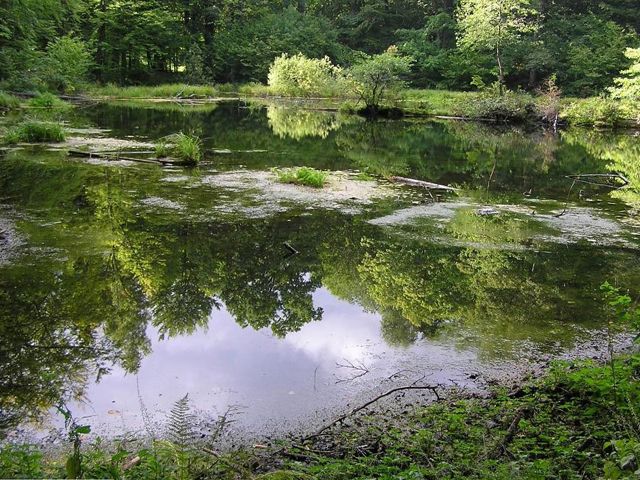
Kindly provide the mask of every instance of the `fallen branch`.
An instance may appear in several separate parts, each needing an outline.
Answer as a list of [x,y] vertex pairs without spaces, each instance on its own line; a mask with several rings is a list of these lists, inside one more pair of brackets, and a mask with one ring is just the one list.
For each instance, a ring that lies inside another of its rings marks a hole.
[[493,453],[492,458],[498,458],[507,451],[507,446],[510,444],[518,430],[520,421],[527,411],[527,408],[520,408],[516,413],[503,439],[495,448]]
[[[585,174],[567,175],[566,177],[574,180],[574,181],[592,185],[604,187],[608,188],[619,189],[629,185],[630,181],[623,175],[619,173],[605,173],[601,174]],[[590,181],[586,179],[604,179],[619,180],[623,183],[619,185],[612,185],[607,183]]]
[[68,150],[69,155],[74,156],[101,159],[111,161],[128,161],[142,163],[161,165],[181,165],[179,161],[155,159],[148,159],[123,156],[116,153],[106,153],[94,152],[71,149]]
[[457,190],[452,187],[445,185],[409,178],[396,176],[393,176],[389,178],[393,182],[405,184],[411,186],[425,188],[429,190],[433,190],[448,191],[453,192]]
[[337,418],[313,434],[306,437],[302,440],[307,440],[319,436],[332,427],[360,411],[370,406],[380,400],[388,396],[401,391],[414,390],[429,390],[433,392],[437,400],[442,400],[438,393],[438,386],[429,385],[423,386],[414,385],[422,379],[419,379],[413,384],[406,386],[394,388],[376,397],[362,405],[355,408]]

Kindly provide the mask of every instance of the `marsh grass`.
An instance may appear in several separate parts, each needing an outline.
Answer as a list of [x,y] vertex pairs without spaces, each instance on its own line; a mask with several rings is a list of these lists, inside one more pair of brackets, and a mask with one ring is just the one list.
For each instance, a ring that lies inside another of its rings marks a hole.
[[16,97],[12,95],[5,92],[0,91],[0,111],[5,110],[10,110],[15,109],[20,107],[20,100]]
[[3,143],[8,144],[16,144],[21,142],[46,143],[50,142],[55,143],[64,142],[66,138],[63,126],[59,123],[28,120],[8,130],[3,137]]
[[203,159],[203,147],[201,139],[194,135],[186,134],[181,132],[160,139],[156,142],[155,149],[155,153],[158,158],[171,157],[175,158],[185,165],[196,165]]
[[62,100],[56,96],[50,93],[39,93],[37,96],[31,99],[27,103],[27,105],[32,108],[52,109],[59,110],[68,109],[72,106],[70,104]]
[[121,87],[111,84],[100,87],[94,87],[87,92],[92,95],[128,99],[138,99],[145,98],[149,99],[170,98],[205,98],[217,96],[221,93],[228,93],[231,89],[227,86],[198,85],[180,84],[169,84],[154,86],[139,86]]
[[308,167],[301,167],[293,170],[278,170],[275,172],[279,182],[284,183],[308,186],[314,188],[323,188],[327,181],[327,173]]

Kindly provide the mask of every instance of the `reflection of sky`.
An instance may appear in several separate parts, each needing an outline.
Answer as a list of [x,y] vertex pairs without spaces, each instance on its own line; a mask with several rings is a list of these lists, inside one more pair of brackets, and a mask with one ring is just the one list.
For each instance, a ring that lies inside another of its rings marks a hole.
[[[242,405],[241,424],[259,432],[271,424],[301,421],[320,409],[333,409],[343,407],[354,398],[380,386],[390,374],[414,364],[416,378],[427,372],[436,372],[439,380],[459,377],[476,355],[453,350],[449,347],[425,342],[407,349],[394,349],[386,345],[380,337],[379,315],[364,312],[360,307],[336,299],[323,288],[314,294],[314,304],[324,309],[323,321],[307,324],[301,331],[290,334],[284,339],[275,338],[269,330],[256,331],[239,327],[225,310],[213,310],[208,330],[159,342],[157,331],[149,330],[153,343],[153,352],[143,360],[138,376],[141,395],[147,409],[162,419],[175,401],[188,392],[196,409],[219,414],[229,405]],[[116,369],[87,390],[87,405],[77,407],[76,416],[88,415],[96,433],[109,433],[119,429],[135,430],[142,427],[135,376]],[[349,382],[337,382],[358,373],[335,365],[348,362],[365,364],[371,372],[360,378]]]

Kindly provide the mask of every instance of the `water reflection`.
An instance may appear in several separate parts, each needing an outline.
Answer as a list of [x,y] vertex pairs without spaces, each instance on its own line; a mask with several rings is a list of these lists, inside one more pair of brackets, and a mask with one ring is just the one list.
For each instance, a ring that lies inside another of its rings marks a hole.
[[[230,155],[185,177],[196,182],[169,181],[178,173],[147,166],[109,166],[70,161],[61,153],[32,150],[10,153],[0,163],[0,184],[6,216],[25,239],[11,262],[0,265],[0,419],[5,429],[27,418],[35,418],[63,398],[101,398],[123,381],[118,372],[139,372],[147,357],[155,360],[145,367],[148,373],[168,362],[188,371],[206,357],[198,355],[198,344],[213,356],[205,391],[219,381],[233,389],[244,376],[241,364],[270,363],[267,384],[254,379],[242,385],[248,399],[260,389],[296,390],[300,376],[289,370],[237,338],[269,334],[269,346],[284,341],[331,364],[342,355],[372,355],[409,348],[413,358],[432,349],[436,338],[473,338],[476,355],[494,358],[509,357],[522,341],[571,345],[585,327],[597,326],[602,317],[597,288],[607,278],[631,286],[638,285],[639,262],[633,242],[619,245],[553,240],[555,227],[526,212],[526,208],[557,208],[566,198],[569,173],[622,170],[632,182],[631,188],[620,192],[591,191],[570,199],[573,207],[596,209],[612,222],[629,217],[622,199],[636,206],[638,139],[568,132],[561,138],[511,129],[497,131],[473,124],[382,122],[335,123],[335,117],[296,116],[240,110],[235,105],[188,115],[168,110],[105,107],[102,126],[123,137],[136,125],[136,134],[150,138],[188,127],[210,137],[209,144],[242,151],[266,146],[264,156]],[[254,219],[233,209],[247,201],[243,194],[196,183],[201,175],[212,175],[226,167],[249,163],[251,169],[303,163],[326,168],[356,168],[380,175],[401,174],[462,186],[458,203],[428,204],[422,211],[444,207],[445,215],[420,214],[408,222],[386,221],[410,205],[404,197],[375,206],[358,215],[296,203],[269,215]],[[500,202],[523,207],[495,216],[478,216],[475,204]],[[225,349],[218,320],[235,322],[233,350]],[[230,214],[212,218],[193,214],[220,204],[228,205]],[[367,326],[357,340],[347,341],[350,323]],[[146,201],[149,197],[181,205],[180,209],[165,208]],[[372,337],[371,328],[387,345],[362,343],[363,337]],[[195,369],[185,387],[198,390],[199,374]],[[225,366],[220,357],[234,358],[234,366]],[[178,360],[180,344],[191,352]],[[299,254],[291,255],[284,242],[294,245]],[[161,357],[153,349],[173,352]],[[305,361],[305,376],[314,362]],[[92,384],[103,377],[102,387]]]

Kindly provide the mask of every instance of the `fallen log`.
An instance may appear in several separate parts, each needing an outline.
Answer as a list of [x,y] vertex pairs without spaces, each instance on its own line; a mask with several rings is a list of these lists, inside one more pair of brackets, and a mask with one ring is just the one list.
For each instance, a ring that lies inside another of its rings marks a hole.
[[448,191],[453,192],[457,190],[452,187],[445,185],[414,179],[396,176],[393,176],[389,179],[394,182],[427,189],[432,190]]
[[71,149],[68,150],[69,155],[90,158],[102,159],[110,161],[128,161],[142,163],[161,165],[181,165],[182,162],[160,159],[148,159],[123,156],[116,153],[106,153],[86,151]]

